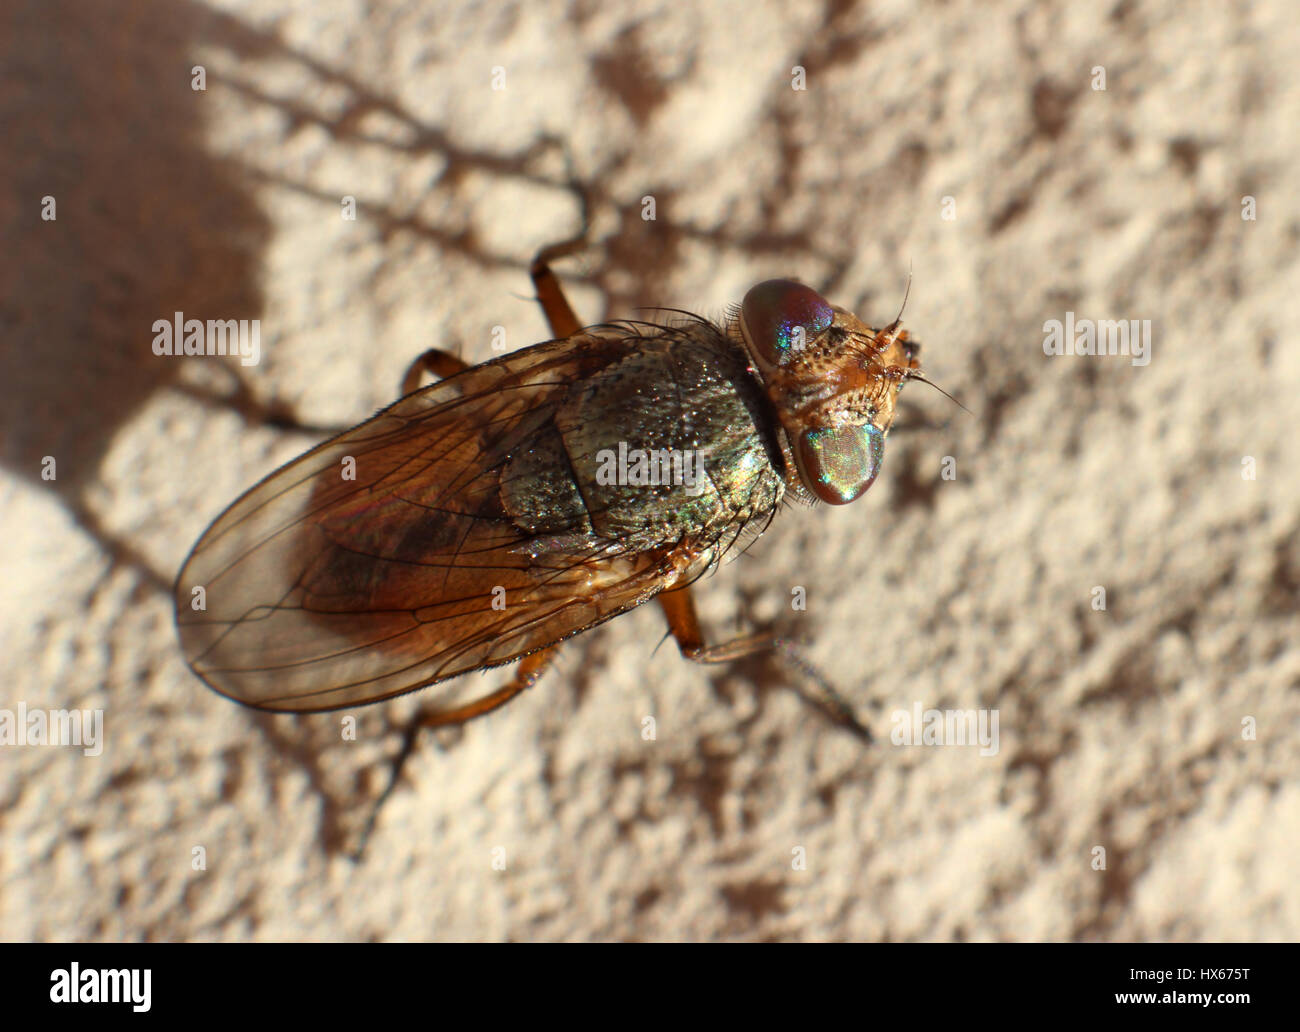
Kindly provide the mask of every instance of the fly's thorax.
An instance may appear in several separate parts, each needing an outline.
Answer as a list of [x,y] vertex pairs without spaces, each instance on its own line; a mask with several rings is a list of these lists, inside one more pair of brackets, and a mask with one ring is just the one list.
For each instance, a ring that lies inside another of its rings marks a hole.
[[829,304],[811,288],[790,280],[771,280],[749,290],[733,324],[732,333],[742,343],[760,379],[787,439],[802,485],[820,499],[837,505],[855,500],[872,484],[881,467],[885,439],[893,422],[897,394],[913,370],[919,369],[918,346],[895,324],[883,330],[874,330],[844,309]]
[[743,354],[720,329],[702,320],[680,326],[608,330],[618,336],[614,356],[606,366],[575,383],[557,410],[552,426],[528,451],[513,455],[502,473],[502,500],[518,524],[534,534],[590,534],[594,540],[619,541],[631,550],[690,540],[707,544],[739,535],[746,524],[773,513],[784,491],[784,462],[771,409]]

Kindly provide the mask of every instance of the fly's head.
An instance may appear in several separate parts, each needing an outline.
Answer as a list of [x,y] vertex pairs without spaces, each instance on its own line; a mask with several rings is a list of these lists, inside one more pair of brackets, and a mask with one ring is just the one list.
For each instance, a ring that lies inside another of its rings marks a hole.
[[847,504],[862,494],[874,481],[882,462],[884,441],[893,422],[898,391],[911,376],[919,376],[918,346],[896,322],[881,330],[872,330],[851,313],[828,302],[808,286],[789,280],[767,280],[749,290],[740,306],[738,324],[749,358],[762,380],[787,437],[802,484],[818,498],[832,504]]

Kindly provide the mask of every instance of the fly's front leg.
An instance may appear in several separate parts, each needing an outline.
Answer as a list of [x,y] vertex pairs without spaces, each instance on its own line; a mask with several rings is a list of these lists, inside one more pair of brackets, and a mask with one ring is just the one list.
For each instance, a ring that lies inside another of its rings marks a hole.
[[683,656],[691,661],[711,664],[726,663],[765,652],[773,652],[785,663],[801,672],[812,687],[801,689],[801,694],[820,708],[835,723],[868,743],[873,739],[870,730],[858,721],[852,709],[815,667],[803,657],[796,643],[788,639],[763,635],[749,635],[711,646],[705,644],[690,586],[660,593],[657,598],[668,622],[670,632],[676,641]]

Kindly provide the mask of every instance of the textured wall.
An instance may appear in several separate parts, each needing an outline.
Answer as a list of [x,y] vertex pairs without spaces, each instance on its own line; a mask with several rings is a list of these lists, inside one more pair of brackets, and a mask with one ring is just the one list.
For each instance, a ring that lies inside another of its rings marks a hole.
[[[1293,66],[1300,30],[1288,3],[959,4],[763,3],[680,5],[234,2],[29,3],[1,14],[0,311],[0,708],[103,710],[103,750],[0,745],[0,934],[9,939],[108,939],[1296,939],[1300,894],[1289,860],[1300,834],[1300,437],[1294,431],[1300,310],[1300,77]],[[231,394],[323,424],[355,422],[391,399],[405,362],[429,345],[487,359],[494,325],[518,347],[547,336],[525,272],[532,251],[577,226],[572,174],[592,198],[592,248],[561,266],[580,312],[591,321],[659,303],[715,314],[767,276],[796,275],[879,326],[895,316],[911,269],[906,318],[929,374],[971,411],[920,385],[906,390],[879,482],[851,507],[788,510],[744,558],[702,584],[700,610],[717,637],[768,620],[793,633],[879,736],[871,748],[829,725],[773,662],[704,669],[681,661],[651,606],[574,640],[540,687],[462,733],[427,734],[381,813],[366,857],[349,857],[419,697],[357,711],[357,741],[341,741],[338,714],[298,719],[245,711],[202,688],[179,659],[166,588],[194,539],[225,503],[314,438],[255,425],[207,396]],[[262,320],[262,363],[155,358],[150,325],[174,313]],[[917,704],[998,711],[999,751],[891,745],[891,713]],[[1151,320],[1150,360],[1044,355],[1044,322],[1074,318]],[[807,612],[790,612],[792,586],[807,588]],[[341,196],[357,197],[358,220],[339,218]],[[206,67],[207,91],[190,90],[193,65]]]

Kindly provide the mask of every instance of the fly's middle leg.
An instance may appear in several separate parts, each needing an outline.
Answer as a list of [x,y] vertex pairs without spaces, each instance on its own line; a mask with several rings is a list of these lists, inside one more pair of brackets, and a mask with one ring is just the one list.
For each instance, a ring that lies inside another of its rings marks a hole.
[[852,709],[827,680],[801,653],[796,643],[788,639],[763,635],[750,635],[713,645],[706,645],[691,591],[690,586],[660,593],[657,599],[667,619],[670,632],[676,641],[683,656],[691,661],[710,664],[725,663],[767,652],[775,653],[782,661],[802,673],[810,685],[800,690],[802,695],[821,709],[832,721],[866,742],[873,740],[870,730],[857,719]]
[[[587,242],[585,223],[583,233],[569,240],[545,247],[538,252],[530,266],[530,275],[534,283],[540,305],[556,339],[568,337],[584,327],[567,300],[557,276],[550,266],[551,261],[576,252],[585,247]],[[419,389],[423,375],[428,374],[439,379],[445,379],[469,369],[470,365],[457,355],[441,349],[428,349],[413,360],[402,377],[399,396],[404,397]]]
[[550,263],[560,258],[579,252],[587,246],[590,227],[590,202],[585,190],[575,184],[582,202],[582,228],[577,235],[569,239],[541,248],[530,265],[530,273],[538,299],[555,339],[566,338],[580,331],[584,326],[567,300],[557,276],[551,268]]
[[567,299],[557,276],[550,266],[551,261],[582,249],[586,244],[585,235],[541,249],[530,265],[530,274],[537,292],[537,297],[555,339],[566,338],[580,331],[583,326]]

